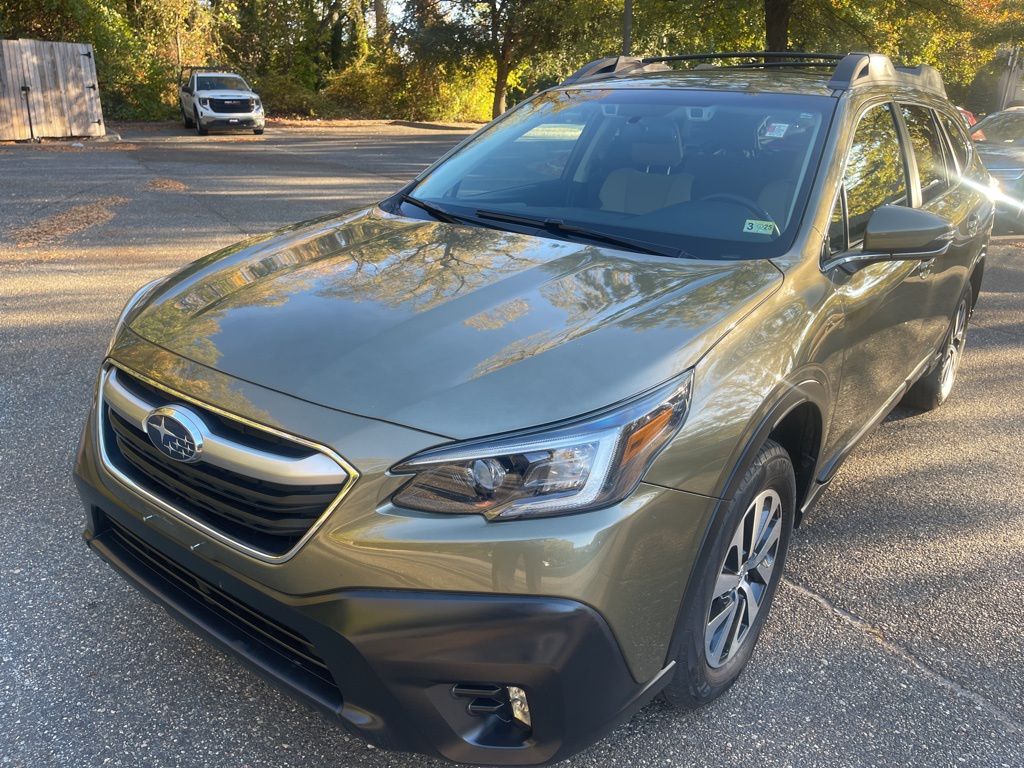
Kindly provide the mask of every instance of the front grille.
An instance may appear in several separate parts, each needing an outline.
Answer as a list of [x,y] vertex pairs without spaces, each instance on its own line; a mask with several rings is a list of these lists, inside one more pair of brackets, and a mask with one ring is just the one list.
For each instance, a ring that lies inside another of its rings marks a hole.
[[205,606],[246,636],[278,654],[335,692],[337,685],[327,666],[308,640],[302,635],[234,598],[216,586],[190,572],[146,543],[109,517],[105,517],[108,535],[167,584],[183,592],[191,599]]
[[211,98],[209,101],[211,110],[219,114],[252,113],[255,104],[249,99],[242,98],[236,99],[223,99]]
[[[345,486],[344,482],[308,485],[274,482],[200,461],[191,465],[170,459],[155,447],[139,424],[127,419],[104,402],[102,412],[103,441],[107,460],[133,483],[189,517],[248,547],[271,556],[283,556],[295,547],[338,497]],[[199,415],[210,429],[233,442],[290,461],[316,453],[309,447],[222,416],[188,402],[188,407]],[[154,408],[179,403],[172,395],[118,371],[117,382]]]

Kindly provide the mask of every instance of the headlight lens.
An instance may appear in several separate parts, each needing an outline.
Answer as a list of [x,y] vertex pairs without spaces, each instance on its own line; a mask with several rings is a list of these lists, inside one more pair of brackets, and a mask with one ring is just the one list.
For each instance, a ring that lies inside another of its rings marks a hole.
[[167,278],[163,277],[152,281],[146,284],[137,291],[128,301],[125,305],[120,314],[115,325],[107,350],[107,355],[109,355],[118,337],[131,316],[133,309],[145,298],[153,291],[161,285]]
[[692,371],[671,382],[612,410],[557,428],[474,442],[424,452],[391,468],[393,474],[415,474],[391,499],[396,506],[421,511],[443,513],[478,513],[492,520],[547,516],[590,510],[619,502],[634,490],[656,456],[678,432],[686,418],[690,400]]
[[205,108],[209,108],[209,98],[200,98],[199,101],[200,105]]

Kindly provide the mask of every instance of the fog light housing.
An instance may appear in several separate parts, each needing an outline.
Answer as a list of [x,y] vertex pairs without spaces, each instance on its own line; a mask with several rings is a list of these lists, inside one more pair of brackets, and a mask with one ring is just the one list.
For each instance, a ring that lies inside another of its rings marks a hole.
[[522,688],[514,686],[508,686],[507,690],[512,712],[514,718],[528,727],[532,729],[532,724],[530,711],[526,693]]

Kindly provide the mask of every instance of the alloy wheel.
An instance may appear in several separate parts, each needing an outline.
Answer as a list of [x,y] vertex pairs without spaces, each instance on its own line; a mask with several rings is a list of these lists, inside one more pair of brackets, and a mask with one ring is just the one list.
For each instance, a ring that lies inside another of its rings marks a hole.
[[758,494],[748,507],[733,535],[715,583],[705,629],[705,648],[707,663],[714,668],[718,668],[734,657],[747,639],[759,613],[768,607],[765,603],[776,565],[783,523],[782,502],[779,493],[769,488]]
[[947,398],[952,390],[961,361],[966,340],[966,332],[967,320],[969,312],[966,296],[961,301],[958,307],[951,332],[943,355],[940,391],[943,401]]

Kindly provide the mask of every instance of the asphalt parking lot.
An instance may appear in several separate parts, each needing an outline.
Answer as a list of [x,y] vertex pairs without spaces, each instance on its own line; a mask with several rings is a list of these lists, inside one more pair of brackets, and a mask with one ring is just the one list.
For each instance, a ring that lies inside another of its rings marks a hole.
[[[371,749],[283,695],[170,619],[87,551],[79,536],[84,517],[69,472],[100,360],[118,311],[131,292],[146,281],[246,235],[379,199],[467,133],[464,129],[359,123],[344,127],[270,128],[265,136],[194,137],[176,129],[126,129],[122,144],[0,148],[0,528],[0,766],[425,766],[433,761]],[[956,393],[944,407],[926,416],[897,411],[857,450],[793,541],[786,580],[751,666],[730,694],[705,710],[684,715],[655,702],[597,745],[566,763],[581,766],[1024,766],[1024,244],[1005,241],[994,247]]]

